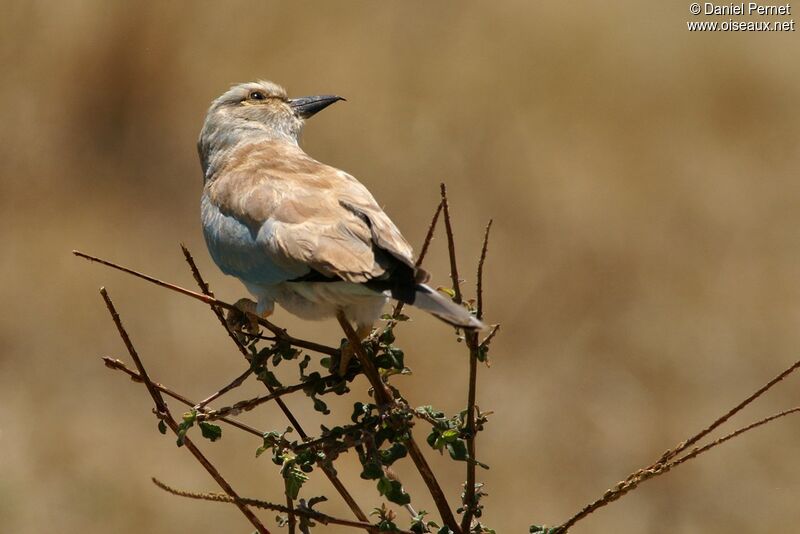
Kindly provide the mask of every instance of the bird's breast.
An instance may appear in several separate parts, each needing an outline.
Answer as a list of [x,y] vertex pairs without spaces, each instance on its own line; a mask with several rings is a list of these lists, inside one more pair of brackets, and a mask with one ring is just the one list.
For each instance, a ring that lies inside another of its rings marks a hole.
[[271,221],[267,220],[257,229],[252,228],[230,215],[223,213],[209,198],[204,191],[201,202],[201,214],[204,237],[212,259],[225,274],[232,275],[249,284],[272,285],[296,278],[307,273],[309,268],[300,265],[292,265],[275,257],[268,245],[271,232]]

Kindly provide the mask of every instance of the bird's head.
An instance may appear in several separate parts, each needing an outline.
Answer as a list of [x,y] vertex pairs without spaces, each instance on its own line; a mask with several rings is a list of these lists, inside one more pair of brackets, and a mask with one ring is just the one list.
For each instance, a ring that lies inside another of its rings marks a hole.
[[305,120],[330,105],[345,98],[333,95],[322,95],[289,99],[284,88],[270,81],[258,81],[235,85],[211,104],[198,142],[198,148],[205,169],[212,152],[228,148],[241,142],[256,141],[264,139],[297,143]]

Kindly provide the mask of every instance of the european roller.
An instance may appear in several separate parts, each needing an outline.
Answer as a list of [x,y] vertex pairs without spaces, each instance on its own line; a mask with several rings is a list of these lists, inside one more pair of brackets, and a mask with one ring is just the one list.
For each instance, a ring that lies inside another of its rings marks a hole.
[[360,338],[367,337],[390,297],[427,311],[447,323],[467,329],[483,328],[483,324],[467,311],[424,283],[430,278],[424,270],[415,267],[412,248],[367,189],[350,174],[312,159],[297,143],[305,120],[343,98],[327,95],[289,99],[283,88],[267,80],[233,86],[210,105],[197,145],[204,176],[201,206],[203,232],[211,257],[224,273],[239,278],[257,302],[242,298],[236,306],[244,312],[270,316],[276,302],[292,314],[308,320],[317,320],[342,314],[353,325]]

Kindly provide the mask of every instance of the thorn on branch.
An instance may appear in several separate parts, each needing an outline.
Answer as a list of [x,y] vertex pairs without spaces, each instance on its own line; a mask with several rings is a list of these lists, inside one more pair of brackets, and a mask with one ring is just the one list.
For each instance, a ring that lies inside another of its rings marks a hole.
[[491,218],[486,225],[480,257],[477,270],[477,287],[476,291],[477,295],[477,306],[476,315],[477,319],[482,320],[483,318],[483,274],[484,266],[487,254],[489,237],[490,231],[493,221]]
[[450,216],[446,185],[442,183],[440,184],[441,196],[441,203],[443,210],[448,246],[451,272],[451,278],[453,286],[454,296],[453,300],[459,305],[462,301],[462,295],[460,287],[460,280],[458,275],[458,271],[455,250],[454,238]]
[[[415,263],[416,268],[420,268],[426,255],[434,234],[435,229],[441,212],[443,207],[443,202],[440,201],[435,211],[429,226],[418,257]],[[397,319],[400,315],[404,306],[403,301],[398,301],[392,313],[392,317]]]

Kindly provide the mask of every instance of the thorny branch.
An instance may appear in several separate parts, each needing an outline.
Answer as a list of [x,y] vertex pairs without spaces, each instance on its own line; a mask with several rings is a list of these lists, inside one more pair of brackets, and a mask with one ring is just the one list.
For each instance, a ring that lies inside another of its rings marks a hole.
[[[100,292],[104,300],[121,338],[136,366],[140,377],[145,384],[155,404],[157,415],[178,436],[180,427],[171,414],[160,392],[151,381],[136,350],[135,349],[105,288],[101,288]],[[227,481],[193,443],[189,438],[184,438],[184,445],[220,486],[231,500],[260,534],[270,534],[270,532],[241,500],[237,494]]]
[[[213,297],[195,292],[142,273],[115,263],[74,250],[74,255],[127,273],[157,285],[188,296],[219,308],[237,311],[236,307],[231,304],[219,300]],[[258,323],[272,332],[282,340],[296,347],[332,356],[338,355],[338,349],[292,337],[285,331],[262,317],[257,317]]]
[[[437,207],[430,223],[418,257],[415,263],[416,267],[420,267],[426,255],[431,242],[432,241],[434,232],[441,212],[444,204],[440,201]],[[404,306],[403,301],[398,301],[392,313],[392,318],[398,318]]]
[[[307,507],[301,508],[293,508],[261,500],[248,498],[240,498],[241,502],[253,507],[300,516],[325,524],[333,524],[369,530],[373,530],[375,525],[365,522],[348,520],[334,517],[317,511]],[[233,502],[229,495],[218,493],[199,493],[180,490],[171,487],[156,478],[152,478],[153,483],[161,489],[174,495],[187,498],[216,502],[229,503]],[[401,534],[415,534],[405,530],[395,530],[394,532]]]
[[450,216],[446,184],[440,183],[441,200],[441,204],[443,208],[448,247],[450,263],[451,276],[454,294],[453,300],[459,304],[462,302],[462,294],[460,288],[460,282],[456,260],[454,239]]
[[[437,507],[443,522],[456,534],[460,532],[458,525],[440,485],[409,430],[409,437],[406,444],[409,454],[423,479]],[[374,363],[365,352],[357,335],[342,312],[338,312],[337,318],[354,352],[362,366],[365,375],[372,386],[376,401],[381,405],[385,407],[395,402],[392,393],[381,378],[377,368]]]
[[[130,376],[133,381],[142,382],[142,378],[139,373],[128,368],[124,363],[119,360],[104,356],[103,360],[107,368],[122,371]],[[258,430],[234,419],[223,416],[218,416],[213,419],[219,420],[259,437],[263,437],[264,432]],[[182,395],[173,391],[160,383],[152,382],[154,387],[159,391],[177,400],[188,407],[193,407],[197,405]],[[202,420],[204,415],[209,412],[204,412],[197,418]]]
[[[263,436],[261,432],[228,416],[272,400],[279,405],[304,442],[289,446],[296,450],[323,447],[329,436],[312,439],[303,431],[296,419],[283,402],[280,396],[303,389],[304,383],[277,389],[265,383],[271,393],[215,410],[206,408],[207,404],[240,385],[252,373],[250,369],[209,397],[197,404],[161,384],[153,382],[147,373],[131,341],[107,292],[103,287],[101,293],[119,333],[138,370],[132,370],[119,361],[107,357],[103,360],[108,367],[125,372],[134,380],[144,383],[154,403],[156,415],[177,435],[180,429],[162,397],[166,395],[198,410],[197,421],[219,420],[254,435]],[[599,499],[587,505],[560,526],[549,529],[540,528],[538,532],[565,534],[572,526],[596,510],[618,499],[637,488],[641,483],[662,474],[742,434],[788,415],[800,412],[800,407],[792,408],[761,419],[738,429],[703,446],[694,446],[701,440],[800,367],[799,361],[793,364],[701,431],[663,453],[657,461],[647,467],[638,470],[610,489]],[[317,463],[350,507],[358,521],[335,518],[313,510],[301,499],[298,507],[287,494],[287,505],[281,505],[239,497],[230,485],[187,436],[182,442],[225,492],[202,494],[175,490],[153,479],[165,491],[187,497],[235,504],[259,533],[270,533],[248,507],[265,508],[287,514],[290,534],[305,521],[312,520],[325,524],[337,524],[377,532],[377,526],[371,523],[338,478],[332,466],[321,462]],[[470,373],[467,411],[463,430],[468,456],[462,523],[458,525],[437,480],[413,438],[409,437],[406,446],[430,492],[446,526],[456,534],[466,534],[473,528],[472,521],[477,511],[475,474],[476,396],[477,363],[500,328],[495,324],[489,334],[479,342],[477,332],[465,332],[465,341],[470,350]],[[108,266],[201,301],[209,305],[242,354],[248,356],[247,348],[226,325],[223,310],[236,309],[232,305],[216,299],[199,272],[188,250],[182,246],[184,255],[202,292],[198,293],[102,259],[73,250],[75,255]],[[340,323],[369,380],[380,409],[385,409],[395,403],[395,390],[387,385],[373,362],[367,355],[349,323],[339,316]],[[458,272],[446,187],[442,184],[440,201],[430,224],[417,264],[421,264],[430,244],[440,213],[444,215],[455,303],[463,300]],[[271,332],[275,337],[254,336],[335,357],[339,357],[339,349],[292,337],[283,329],[262,318],[258,318],[259,324]],[[477,298],[475,312],[479,320],[483,315],[483,271],[491,222],[487,223],[477,274]],[[402,305],[397,305],[392,313],[395,319],[400,316]],[[396,530],[406,534],[410,531]]]
[[[368,521],[366,515],[340,480],[333,467],[322,462],[317,463],[336,490],[348,505],[356,517],[361,521]],[[201,275],[191,254],[185,246],[181,245],[182,251],[195,279],[204,295],[212,296],[210,288]],[[211,308],[235,345],[245,358],[248,354],[246,348],[239,339],[229,330],[220,306],[211,304]],[[305,432],[296,418],[278,395],[275,400],[278,405],[300,437],[308,441],[309,437]],[[294,345],[285,331],[276,327],[277,330],[270,330],[277,335]],[[275,395],[276,391],[271,385],[265,384],[271,395]],[[294,524],[294,515],[290,512],[290,525]],[[337,350],[333,349],[333,354],[338,354]]]
[[748,431],[787,415],[800,411],[800,407],[787,410],[760,420],[739,429],[702,447],[695,448],[687,454],[676,459],[680,454],[709,434],[733,416],[788,376],[800,367],[800,359],[765,384],[733,408],[718,418],[710,425],[691,437],[663,453],[661,457],[650,465],[631,473],[627,478],[605,492],[602,497],[587,505],[561,525],[553,530],[559,534],[565,534],[569,528],[595,511],[617,500],[637,487],[645,481],[667,472],[673,468],[723,443]]
[[[468,532],[474,515],[478,505],[476,501],[476,481],[475,477],[476,465],[476,437],[477,431],[475,417],[475,413],[477,382],[477,365],[481,348],[479,344],[477,331],[466,332],[466,342],[470,353],[467,413],[465,433],[466,432],[467,451],[470,461],[467,462],[467,478],[465,487],[464,510],[461,527],[463,532]],[[479,320],[483,318],[483,271],[487,253],[492,219],[487,224],[484,235],[483,243],[477,269],[476,295],[477,301],[476,316]],[[455,258],[455,251],[451,249],[451,258]],[[449,222],[449,214],[446,213],[445,222]],[[452,242],[452,238],[447,241]]]

